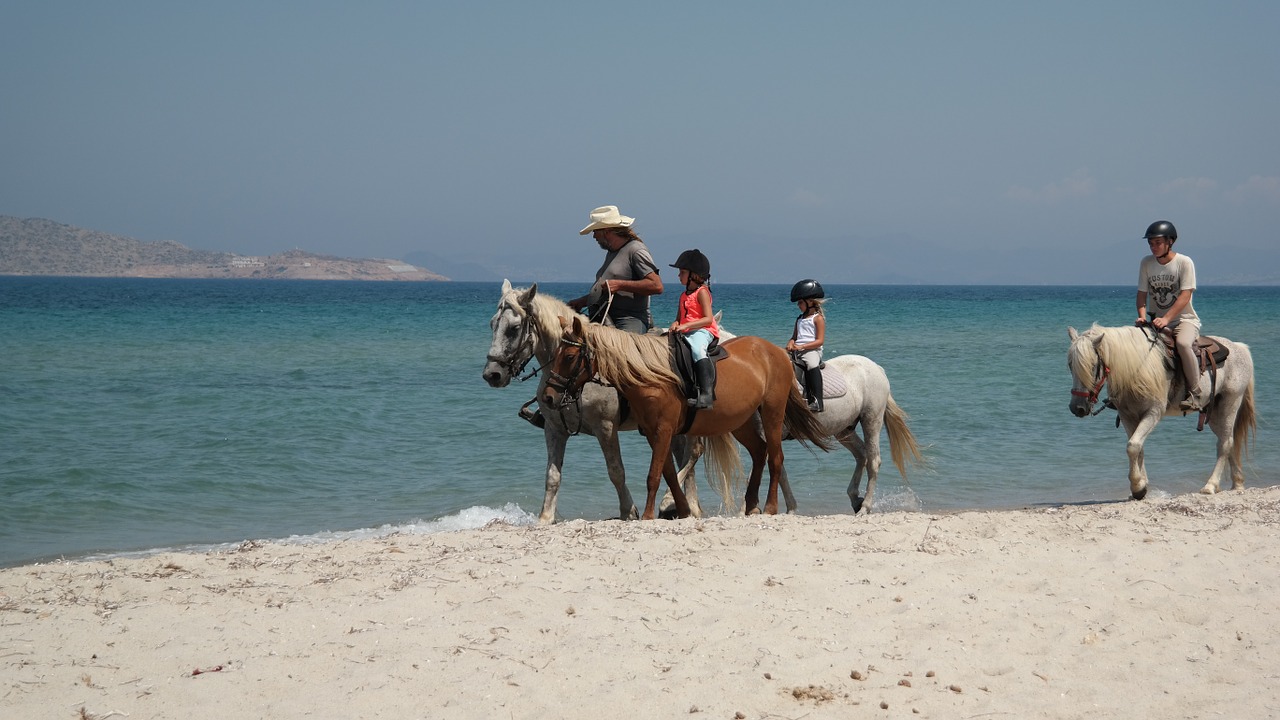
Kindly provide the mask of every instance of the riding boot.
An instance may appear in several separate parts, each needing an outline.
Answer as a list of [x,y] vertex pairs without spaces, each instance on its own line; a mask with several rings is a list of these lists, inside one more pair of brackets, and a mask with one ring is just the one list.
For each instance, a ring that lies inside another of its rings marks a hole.
[[1199,387],[1198,386],[1189,391],[1185,399],[1181,402],[1180,407],[1184,412],[1191,411],[1197,411],[1202,410],[1205,406]]
[[809,369],[805,371],[805,383],[808,400],[808,406],[811,411],[817,413],[823,412],[824,408],[823,399],[823,381],[821,369],[816,368],[814,369]]
[[699,409],[712,409],[714,401],[715,372],[714,361],[708,358],[704,358],[695,362],[695,372],[698,394],[695,407]]

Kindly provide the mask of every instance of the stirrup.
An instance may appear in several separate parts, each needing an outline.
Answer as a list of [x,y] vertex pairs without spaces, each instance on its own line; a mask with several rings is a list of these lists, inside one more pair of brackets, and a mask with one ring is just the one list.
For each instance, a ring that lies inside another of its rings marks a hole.
[[536,402],[536,398],[522,405],[518,412],[518,416],[539,428],[545,428],[545,419],[537,408],[531,406]]
[[1195,393],[1190,393],[1180,402],[1180,407],[1184,412],[1197,411],[1203,411],[1205,404],[1201,398]]

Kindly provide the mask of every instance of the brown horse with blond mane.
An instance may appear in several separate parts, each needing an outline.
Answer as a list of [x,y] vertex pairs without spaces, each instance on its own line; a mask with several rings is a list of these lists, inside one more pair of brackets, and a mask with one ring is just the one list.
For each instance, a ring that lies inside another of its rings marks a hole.
[[[736,451],[726,439],[731,434],[748,452],[753,463],[745,494],[745,513],[760,513],[759,490],[766,461],[771,479],[763,512],[776,515],[778,486],[783,464],[782,442],[784,427],[791,437],[829,451],[828,435],[811,412],[795,383],[790,359],[782,348],[759,337],[743,336],[722,343],[729,356],[717,363],[716,399],[713,408],[697,410],[684,433],[708,438],[708,455],[720,470],[736,466]],[[542,401],[545,408],[570,401],[595,376],[615,386],[629,403],[652,449],[643,519],[654,519],[659,478],[666,478],[679,517],[688,517],[691,509],[677,478],[669,451],[672,438],[684,428],[692,411],[680,389],[680,381],[672,367],[667,337],[633,334],[590,323],[577,316],[561,320],[564,333],[552,361],[546,366],[549,373]],[[758,410],[763,429],[763,438],[753,419]]]

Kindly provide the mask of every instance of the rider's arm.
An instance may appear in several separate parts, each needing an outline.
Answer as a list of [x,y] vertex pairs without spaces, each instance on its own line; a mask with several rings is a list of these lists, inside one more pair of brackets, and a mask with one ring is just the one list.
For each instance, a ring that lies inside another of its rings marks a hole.
[[610,292],[624,292],[639,296],[648,296],[662,294],[664,289],[662,282],[657,273],[652,272],[638,280],[632,280],[612,279],[605,282],[606,289]]
[[1139,290],[1136,297],[1138,316],[1137,324],[1142,326],[1146,321],[1146,308],[1147,294],[1145,291]]
[[670,328],[671,332],[688,333],[710,326],[713,320],[710,292],[704,287],[698,289],[695,296],[697,300],[702,314],[700,318],[681,324],[678,320],[672,323]]
[[1186,289],[1181,291],[1169,309],[1163,317],[1166,324],[1170,323],[1177,319],[1185,308],[1191,302],[1193,289]]

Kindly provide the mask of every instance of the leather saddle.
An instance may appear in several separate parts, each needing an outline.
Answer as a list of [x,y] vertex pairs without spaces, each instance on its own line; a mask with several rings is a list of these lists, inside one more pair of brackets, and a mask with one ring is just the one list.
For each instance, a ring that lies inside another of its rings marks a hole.
[[[692,351],[684,335],[677,333],[668,333],[667,336],[672,358],[672,367],[681,379],[681,388],[686,400],[697,400],[697,391]],[[719,339],[715,338],[707,349],[707,357],[717,363],[730,355],[719,343]]]
[[[1201,335],[1196,339],[1193,348],[1201,374],[1208,373],[1210,380],[1210,390],[1207,401],[1199,411],[1200,421],[1197,429],[1202,431],[1207,414],[1216,400],[1217,369],[1229,355],[1229,349],[1219,343],[1212,337]],[[1182,378],[1182,361],[1176,350],[1176,345],[1172,330],[1167,327],[1157,333],[1157,338],[1163,346],[1165,366],[1173,373],[1175,378]]]
[[[1219,343],[1212,337],[1201,335],[1195,341],[1193,348],[1199,364],[1200,372],[1210,371],[1211,375],[1216,375],[1216,368],[1222,364],[1229,355],[1229,349]],[[1166,367],[1176,372],[1181,371],[1181,359],[1176,351],[1175,341],[1172,332],[1166,328],[1157,335],[1164,348]]]

